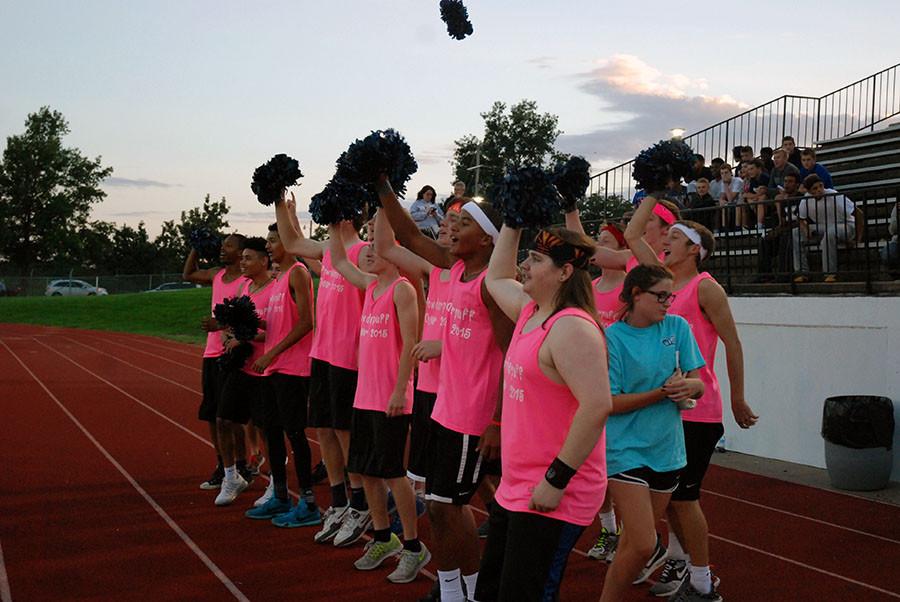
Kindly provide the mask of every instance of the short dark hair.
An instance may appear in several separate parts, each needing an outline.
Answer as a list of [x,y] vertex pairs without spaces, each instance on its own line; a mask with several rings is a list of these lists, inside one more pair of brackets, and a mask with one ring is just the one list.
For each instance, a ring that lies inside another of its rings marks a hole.
[[762,147],[759,154],[763,155],[765,154],[772,155],[774,151],[772,147]]
[[798,173],[790,172],[783,174],[783,178],[785,182],[788,178],[791,178],[798,182],[800,181],[800,177]]
[[246,246],[247,241],[247,237],[241,234],[234,232],[228,236],[233,237],[238,241],[239,250],[243,250]]
[[796,144],[794,137],[789,135],[785,135],[782,139],[782,143],[786,141],[790,141],[795,143]]
[[273,223],[268,226],[268,231],[271,232],[277,232],[278,230],[278,228],[277,223]]
[[765,166],[764,162],[760,159],[755,159],[751,161],[748,162],[750,163],[761,170],[764,170]]
[[741,149],[741,153],[753,153],[753,147],[751,146],[742,146]]
[[801,151],[801,156],[810,156],[815,159],[816,158],[816,154],[814,150],[809,148]]
[[723,164],[726,162],[721,157],[717,157],[713,159],[712,158],[711,165],[721,164]]
[[705,158],[703,155],[699,154],[695,154],[694,156],[694,160],[696,161],[700,161],[705,162]]
[[263,255],[268,255],[266,248],[267,241],[263,237],[247,237],[243,249],[249,249],[257,252]]
[[813,186],[818,183],[822,183],[822,181],[817,174],[809,174],[803,181],[803,185],[808,191]]

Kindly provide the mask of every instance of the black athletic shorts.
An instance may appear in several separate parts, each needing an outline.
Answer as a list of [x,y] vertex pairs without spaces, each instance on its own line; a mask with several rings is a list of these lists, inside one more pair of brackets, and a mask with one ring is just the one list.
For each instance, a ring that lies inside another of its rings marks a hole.
[[303,433],[307,424],[309,377],[305,377],[278,373],[274,373],[265,378],[267,382],[266,409],[264,421],[269,429],[280,427],[286,432]]
[[559,599],[559,591],[569,555],[585,527],[534,513],[508,511],[495,502],[492,506],[488,524],[488,536],[482,557],[474,599],[489,602],[535,602],[554,601]]
[[365,476],[391,479],[405,476],[406,472],[404,458],[406,444],[410,421],[410,415],[404,415],[389,417],[381,411],[353,409],[348,463],[347,468],[348,472],[361,474]]
[[613,480],[621,482],[635,484],[647,487],[653,492],[662,493],[672,493],[678,485],[681,470],[658,472],[646,467],[639,467],[608,476],[608,480]]
[[312,359],[309,399],[309,426],[317,428],[332,428],[338,430],[351,430],[353,404],[356,392],[358,372],[338,367],[317,359]]
[[407,476],[414,481],[425,482],[430,464],[428,449],[429,435],[432,421],[431,416],[436,400],[436,394],[415,390],[411,424],[409,456]]
[[448,429],[432,419],[429,436],[428,449],[430,464],[426,478],[426,500],[461,505],[467,504],[479,486],[485,474],[499,474],[499,460],[486,461],[476,449],[479,443],[480,437],[461,433]]
[[717,444],[724,432],[724,425],[720,423],[707,423],[683,421],[684,435],[687,459],[687,466],[682,470],[679,484],[672,496],[672,501],[699,501],[702,482]]
[[264,429],[265,421],[265,410],[266,382],[263,377],[256,377],[248,375],[242,370],[234,370],[226,373],[223,383],[222,394],[217,414],[218,418],[246,425],[251,418],[256,426]]
[[203,421],[210,422],[215,422],[217,416],[217,412],[221,397],[223,384],[223,374],[219,367],[217,357],[203,357],[201,378],[202,384],[202,397],[198,413],[198,418]]

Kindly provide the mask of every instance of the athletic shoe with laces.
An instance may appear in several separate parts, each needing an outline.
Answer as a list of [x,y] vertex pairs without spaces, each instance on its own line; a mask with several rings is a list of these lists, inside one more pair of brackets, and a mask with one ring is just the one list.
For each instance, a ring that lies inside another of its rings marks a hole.
[[697,589],[693,587],[689,578],[685,581],[671,599],[674,602],[722,602],[723,599],[717,591],[719,579],[712,575],[712,590],[708,593],[700,593]]
[[600,533],[596,542],[588,552],[588,557],[592,559],[605,561],[607,564],[613,561],[621,533],[621,527],[615,533],[611,532],[605,528],[601,527]]
[[354,567],[359,570],[372,570],[378,567],[388,558],[400,555],[403,550],[403,544],[396,535],[392,533],[388,542],[380,542],[373,540],[368,541],[364,548],[364,555],[354,562]]
[[314,539],[315,543],[325,543],[332,539],[337,534],[341,527],[344,518],[349,510],[349,506],[344,506],[340,507],[329,507],[324,514],[323,519],[323,528],[315,534]]
[[686,560],[670,558],[666,561],[657,583],[651,586],[649,593],[658,597],[669,597],[676,593],[682,585],[689,577],[689,572]]
[[636,579],[631,583],[634,585],[640,584],[646,581],[659,567],[663,565],[667,557],[667,552],[666,548],[662,546],[661,540],[659,534],[657,534],[657,538],[656,547],[653,553]]
[[339,530],[335,536],[333,542],[336,547],[343,547],[350,546],[361,538],[371,523],[371,517],[368,510],[361,511],[351,507],[343,520]]
[[230,504],[250,485],[240,474],[236,474],[233,479],[224,478],[221,489],[215,500],[215,506],[225,506]]
[[271,522],[274,526],[285,528],[293,528],[311,526],[315,526],[322,523],[322,516],[317,506],[309,504],[303,500],[299,500],[297,505],[292,508],[289,508],[287,512],[273,517]]
[[247,484],[249,486],[253,481],[255,476],[249,466],[245,465],[243,466],[237,467],[237,471]]
[[388,580],[394,583],[409,583],[415,580],[422,568],[426,566],[431,559],[431,554],[424,544],[420,542],[421,550],[418,552],[413,552],[405,549],[401,552],[399,562],[397,567],[393,572],[388,575]]
[[274,497],[274,479],[270,478],[267,487],[262,496],[255,500],[253,504],[254,507],[260,507],[266,503]]
[[220,489],[224,478],[224,468],[222,465],[218,465],[211,475],[209,479],[200,484],[200,490],[213,490]]
[[249,461],[247,466],[248,470],[254,477],[259,475],[261,466],[265,463],[265,457],[260,453],[252,454]]
[[266,502],[259,506],[253,507],[245,512],[245,517],[257,520],[269,520],[285,513],[289,513],[292,509],[290,500],[281,500],[273,496]]

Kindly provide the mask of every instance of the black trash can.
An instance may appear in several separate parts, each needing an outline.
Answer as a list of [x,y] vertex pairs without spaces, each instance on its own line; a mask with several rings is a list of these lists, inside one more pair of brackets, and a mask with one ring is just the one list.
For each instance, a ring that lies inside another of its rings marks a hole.
[[895,426],[893,402],[887,397],[856,395],[831,397],[825,400],[821,433],[825,442],[826,465],[833,486],[840,489],[863,491],[882,489],[888,484],[892,469],[892,446]]

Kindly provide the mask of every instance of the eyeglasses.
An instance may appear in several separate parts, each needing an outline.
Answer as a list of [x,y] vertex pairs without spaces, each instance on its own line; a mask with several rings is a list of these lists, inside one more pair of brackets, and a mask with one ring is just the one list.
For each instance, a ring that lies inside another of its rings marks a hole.
[[657,302],[664,305],[667,304],[671,304],[676,298],[676,294],[665,291],[660,292],[656,291],[649,290],[643,291],[656,297]]

